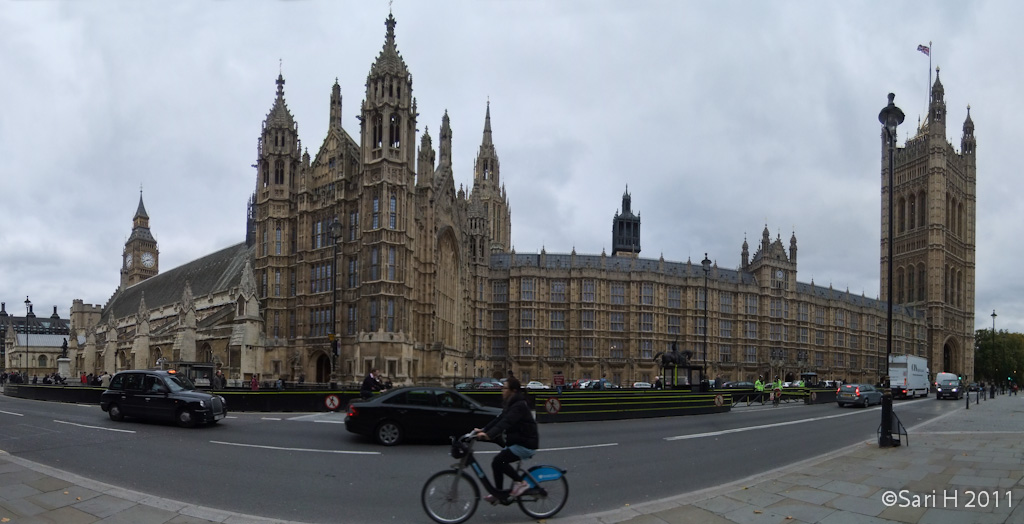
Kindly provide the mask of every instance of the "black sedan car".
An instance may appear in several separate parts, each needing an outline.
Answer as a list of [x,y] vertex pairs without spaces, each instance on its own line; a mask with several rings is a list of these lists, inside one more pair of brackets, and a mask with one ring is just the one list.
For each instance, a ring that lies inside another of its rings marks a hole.
[[110,420],[121,421],[124,417],[172,421],[183,427],[191,427],[197,424],[212,424],[227,416],[226,402],[223,397],[197,390],[191,381],[186,377],[173,371],[151,370],[127,370],[119,372],[113,377],[107,390],[102,393],[100,399],[101,409],[109,414]]
[[396,445],[406,439],[442,440],[454,435],[463,434],[474,428],[481,428],[500,414],[501,409],[484,406],[453,389],[437,387],[408,387],[393,390],[368,400],[354,400],[349,404],[345,424],[347,431],[375,439],[380,445],[391,446]]
[[963,399],[963,387],[959,380],[944,380],[937,383],[936,390],[936,399],[940,400],[946,398],[959,399]]
[[842,384],[837,390],[836,398],[838,407],[843,407],[847,404],[851,404],[855,406],[867,407],[873,404],[881,404],[883,393],[870,384]]

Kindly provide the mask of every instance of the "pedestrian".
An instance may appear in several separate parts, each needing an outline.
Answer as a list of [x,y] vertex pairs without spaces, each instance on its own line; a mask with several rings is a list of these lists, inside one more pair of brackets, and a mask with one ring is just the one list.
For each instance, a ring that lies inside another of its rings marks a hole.
[[759,376],[757,380],[756,380],[754,384],[755,390],[759,392],[763,392],[765,386],[763,380],[762,382],[763,376]]
[[276,389],[281,392],[284,388],[284,383],[283,379],[279,376],[276,382]]
[[259,390],[259,375],[255,373],[253,373],[253,374],[250,381],[250,385],[251,391],[255,391]]
[[663,389],[663,384],[660,376],[657,376],[654,385],[654,389],[659,389],[657,390]]
[[[504,433],[505,446],[492,461],[492,469],[495,486],[501,499],[505,498],[503,487],[505,475],[514,481],[508,496],[517,497],[528,489],[528,484],[520,478],[516,470],[511,464],[532,457],[539,446],[539,436],[537,424],[531,413],[520,383],[516,378],[509,378],[502,389],[503,406],[501,414],[483,428],[475,428],[473,432],[477,438],[485,440],[494,440]],[[484,500],[492,504],[499,502],[498,497],[487,495]]]
[[383,389],[382,385],[377,378],[379,371],[377,368],[373,368],[366,376],[361,386],[360,393],[361,398],[366,399],[371,398],[373,392]]

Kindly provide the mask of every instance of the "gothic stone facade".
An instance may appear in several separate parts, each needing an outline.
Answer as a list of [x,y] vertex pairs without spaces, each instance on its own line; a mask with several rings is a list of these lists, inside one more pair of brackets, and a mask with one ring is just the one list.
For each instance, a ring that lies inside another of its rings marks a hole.
[[[163,273],[149,274],[159,258],[141,200],[122,266],[122,285],[99,313],[85,304],[71,317],[79,369],[93,371],[153,366],[158,360],[213,362],[231,378],[246,379],[254,375],[356,383],[369,368],[378,367],[394,382],[453,384],[474,377],[515,375],[548,382],[560,371],[567,379],[607,377],[614,382],[651,381],[661,372],[653,358],[676,345],[721,380],[750,380],[760,375],[796,379],[801,372],[814,371],[822,378],[876,382],[885,363],[885,302],[798,281],[796,238],[791,236],[788,249],[765,230],[752,258],[744,240],[737,270],[640,258],[639,214],[632,213],[628,191],[613,221],[614,255],[518,254],[510,249],[511,210],[501,179],[488,104],[470,192],[455,188],[451,157],[453,134],[447,114],[442,117],[436,152],[429,132],[423,132],[416,150],[417,114],[411,76],[395,44],[395,20],[388,16],[384,46],[368,73],[357,139],[342,128],[342,99],[337,82],[329,95],[329,129],[314,156],[302,148],[297,125],[285,102],[283,76],[278,75],[276,96],[258,134],[255,191],[250,200],[246,241]],[[962,307],[945,303],[957,282],[973,283],[973,123],[969,164],[942,147],[917,146],[919,139],[931,144],[942,139],[941,131],[911,140],[898,154],[900,170],[926,161],[929,188],[953,187],[952,174],[969,176],[970,192],[897,191],[929,200],[928,237],[971,249],[962,269],[944,249],[948,271],[927,268],[927,309],[915,301],[899,300],[895,310],[893,351],[936,357],[936,348],[949,347],[952,355],[968,355],[973,291],[963,289]],[[966,236],[954,242],[941,209],[960,209]],[[960,356],[932,370],[965,371],[968,362]],[[917,149],[933,152],[924,160],[910,160]],[[153,260],[141,267],[134,259],[150,252]],[[955,196],[947,208],[936,203]]]

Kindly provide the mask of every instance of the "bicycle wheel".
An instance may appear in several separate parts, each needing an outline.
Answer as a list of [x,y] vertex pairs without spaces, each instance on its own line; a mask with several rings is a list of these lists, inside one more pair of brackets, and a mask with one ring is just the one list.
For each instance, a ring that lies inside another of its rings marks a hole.
[[[563,474],[556,479],[540,483],[539,487],[543,489],[544,493],[538,488],[531,488],[518,497],[517,502],[522,511],[534,519],[544,519],[552,517],[564,507],[569,494],[569,487],[566,479]],[[530,469],[531,473],[535,469],[545,466],[536,466]]]
[[458,524],[466,521],[473,515],[479,502],[479,488],[474,480],[466,472],[459,470],[447,470],[436,473],[427,480],[423,488],[421,496],[422,505],[425,511],[432,520],[441,524]]

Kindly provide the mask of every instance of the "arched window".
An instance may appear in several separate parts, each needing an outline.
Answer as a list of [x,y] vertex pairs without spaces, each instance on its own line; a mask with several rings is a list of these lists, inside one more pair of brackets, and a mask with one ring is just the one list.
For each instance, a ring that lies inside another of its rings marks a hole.
[[905,230],[906,218],[906,200],[901,197],[897,202],[897,232],[902,234]]
[[282,231],[279,225],[276,229],[275,238],[275,255],[282,255]]
[[379,279],[379,247],[372,247],[370,252],[371,257],[370,280],[375,281]]
[[918,210],[918,219],[917,221],[919,226],[922,227],[926,226],[926,210],[927,204],[926,195],[925,191],[921,191],[918,196],[917,202],[918,202],[917,208]]
[[277,184],[284,184],[284,162],[281,160],[277,160],[275,164],[274,183]]
[[383,120],[380,114],[373,115],[372,124],[372,135],[373,139],[371,144],[373,149],[380,149],[382,146],[383,128]]
[[926,268],[925,264],[920,264],[918,272],[918,278],[917,301],[925,301],[926,289]]
[[908,269],[907,274],[907,292],[908,302],[913,302],[915,295],[915,268],[912,264]]
[[38,367],[46,367],[47,365],[47,356],[45,355],[40,355],[38,358]]
[[396,280],[396,248],[392,246],[388,248],[387,259],[387,266],[386,270],[387,274],[386,279],[390,281]]
[[963,237],[963,224],[964,210],[963,205],[961,202],[958,206],[956,215],[957,219],[957,235]]
[[913,230],[917,227],[916,220],[917,215],[916,208],[917,208],[916,195],[911,195],[908,200],[908,213],[907,213],[909,222],[908,227],[909,230]]
[[904,303],[904,292],[905,288],[904,285],[905,281],[903,268],[899,268],[896,272],[894,287],[896,291],[895,303],[900,304]]
[[396,196],[392,194],[389,201],[389,229],[396,229],[397,223],[397,201]]
[[401,129],[401,117],[393,114],[390,118],[389,135],[389,146],[393,148],[397,148],[401,145],[400,141]]

